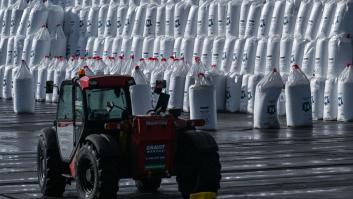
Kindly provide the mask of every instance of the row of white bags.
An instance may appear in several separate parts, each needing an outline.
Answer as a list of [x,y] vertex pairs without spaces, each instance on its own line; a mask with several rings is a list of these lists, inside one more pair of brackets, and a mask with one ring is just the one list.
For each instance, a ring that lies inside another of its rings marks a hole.
[[353,3],[351,0],[344,0],[337,2],[333,0],[328,1],[312,0],[299,1],[297,0],[271,0],[267,1],[263,0],[256,1],[246,0],[221,0],[213,1],[209,0],[201,1],[188,0],[184,1],[171,0],[167,1],[144,0],[139,3],[133,0],[131,1],[120,1],[120,3],[113,1],[109,5],[105,3],[83,2],[82,4],[78,3],[71,7],[66,8],[66,16],[65,24],[67,24],[66,33],[68,34],[77,29],[88,36],[109,36],[113,37],[118,36],[143,36],[166,35],[176,37],[185,36],[192,37],[197,35],[250,37],[257,36],[299,34],[308,39],[315,39],[317,35],[328,37],[327,36],[344,32],[352,33],[353,30],[350,25],[351,12]]

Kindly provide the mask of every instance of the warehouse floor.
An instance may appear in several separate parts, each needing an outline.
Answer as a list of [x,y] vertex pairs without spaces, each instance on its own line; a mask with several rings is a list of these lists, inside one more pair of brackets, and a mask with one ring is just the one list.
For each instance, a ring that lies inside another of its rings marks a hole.
[[[219,130],[212,133],[219,144],[222,163],[222,185],[218,198],[283,198],[287,199],[310,198],[353,198],[353,123],[346,124],[333,122],[316,123],[313,128],[302,129],[258,130],[253,130],[251,117],[246,115],[230,114],[219,114]],[[0,199],[24,199],[41,198],[36,180],[36,156],[35,151],[39,129],[52,124],[54,118],[55,105],[36,104],[36,115],[25,115],[17,116],[13,114],[11,102],[0,101]],[[119,198],[153,199],[164,198],[180,198],[174,179],[166,179],[163,184],[158,194],[141,194],[137,192],[131,180],[121,180],[120,185]],[[76,198],[75,186],[69,186],[64,198],[71,199]]]

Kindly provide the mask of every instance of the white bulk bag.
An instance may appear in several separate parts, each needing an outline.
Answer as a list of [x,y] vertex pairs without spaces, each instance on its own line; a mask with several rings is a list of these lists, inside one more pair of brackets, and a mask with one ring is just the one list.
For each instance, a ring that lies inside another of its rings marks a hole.
[[214,37],[208,37],[206,38],[205,39],[203,45],[201,58],[201,62],[204,63],[206,68],[210,68],[211,66],[212,56],[212,52],[214,41]]
[[146,115],[148,112],[149,111],[153,110],[151,102],[151,89],[149,85],[143,84],[138,84],[140,85],[136,85],[130,86],[131,103],[132,109],[132,114],[135,115]]
[[212,65],[211,68],[211,70],[207,71],[206,76],[210,84],[214,85],[216,89],[216,98],[217,110],[219,111],[223,111],[225,110],[225,106],[226,98],[225,100],[226,94],[226,79],[224,73],[219,70],[216,65]]
[[172,74],[170,77],[169,91],[170,97],[168,105],[168,109],[182,109],[183,107],[183,102],[185,83],[186,77],[188,70],[187,65],[183,62],[179,60],[179,61],[176,62],[179,64],[176,64]]
[[110,5],[108,11],[105,24],[104,35],[106,37],[114,37],[116,36],[117,28],[117,6],[115,5]]
[[146,77],[143,72],[140,68],[141,67],[137,66],[132,70],[132,76],[134,79],[136,84],[139,85],[150,85],[148,79],[147,81]]
[[142,35],[144,31],[145,23],[146,13],[147,5],[146,4],[142,4],[136,8],[136,12],[135,19],[133,26],[132,33],[133,36],[142,36]]
[[242,83],[243,76],[233,72],[234,73],[229,73],[226,77],[226,97],[225,110],[231,112],[239,112],[240,110],[241,91]]
[[16,35],[17,30],[18,30],[23,13],[27,6],[28,6],[26,1],[24,0],[18,0],[12,7],[11,20],[10,35]]
[[295,22],[299,9],[301,1],[287,0],[286,2],[284,14],[283,21],[283,34],[286,35],[293,34],[295,26]]
[[45,27],[43,27],[37,32],[33,38],[33,41],[31,49],[30,58],[30,65],[35,65],[39,64],[42,59],[46,56],[49,56],[51,44],[51,38],[47,28]]
[[22,53],[24,45],[24,38],[21,36],[16,36],[15,39],[14,43],[13,58],[13,62],[15,65],[19,65],[22,57]]
[[194,85],[189,88],[190,98],[190,119],[202,119],[205,121],[205,125],[201,127],[199,127],[200,129],[209,130],[215,130],[217,127],[217,121],[216,98],[216,90],[214,86],[213,85],[209,85],[204,79],[199,80],[199,77],[196,81],[195,85]]
[[256,88],[255,96],[254,111],[254,128],[279,128],[280,126],[278,119],[276,108],[277,102],[282,89],[283,85],[282,79],[279,73],[275,70],[263,78],[258,84]]
[[326,37],[319,37],[316,42],[315,59],[314,72],[315,76],[320,77],[326,78],[327,74],[328,62],[328,43],[329,39]]
[[197,78],[199,74],[200,75],[204,74],[205,70],[205,69],[199,57],[195,57],[195,61],[191,66],[186,77],[185,85],[184,90],[184,94],[183,111],[185,112],[189,112],[190,107],[189,106],[189,89],[195,82],[195,78]]
[[324,110],[323,119],[327,121],[329,121],[336,120],[337,118],[338,105],[337,92],[337,78],[332,79],[332,78],[326,80],[325,85],[324,104]]
[[183,38],[184,37],[179,37],[175,38],[173,49],[173,56],[177,58],[181,57],[180,56],[180,51]]
[[14,49],[15,37],[10,37],[8,40],[7,47],[6,56],[6,60],[5,65],[12,65],[14,62],[13,55]]
[[[56,32],[56,28],[58,25],[63,26],[64,20],[64,9],[61,7],[63,6],[55,5],[49,2],[49,4],[47,7],[48,11],[48,15],[47,22],[49,33],[52,34],[55,30]],[[42,25],[44,25],[43,23]]]
[[313,40],[309,42],[305,45],[304,51],[302,65],[302,70],[304,74],[308,77],[310,77],[314,74],[313,72],[313,68],[315,61],[315,52],[316,40]]
[[169,2],[168,0],[168,3],[166,5],[166,19],[165,34],[169,36],[174,36],[174,17],[175,3],[173,2]]
[[87,30],[87,36],[89,36],[93,37],[98,36],[98,17],[99,9],[96,7],[91,7],[89,11],[88,17],[87,20],[87,24],[86,28]]
[[53,83],[54,87],[53,90],[52,101],[53,103],[57,103],[59,98],[59,91],[61,84],[65,79],[65,75],[66,73],[65,69],[67,66],[66,67],[67,62],[62,58],[61,58],[57,66],[54,71],[54,76]]
[[6,66],[4,69],[3,85],[2,94],[3,99],[11,99],[12,97],[12,73],[13,67],[11,64],[10,66]]
[[26,34],[29,35],[36,34],[39,29],[44,25],[46,25],[48,16],[48,10],[47,8],[42,1],[36,1],[36,3],[34,4],[28,17],[28,24]]
[[202,3],[200,3],[197,16],[197,35],[200,36],[207,36],[208,32],[208,19],[209,9],[210,3],[213,1],[206,1]]
[[20,22],[19,23],[19,24],[16,35],[21,36],[26,36],[26,32],[28,24],[28,20],[33,4],[30,3],[23,11]]
[[293,37],[290,35],[285,35],[281,38],[280,45],[280,55],[279,66],[280,72],[284,74],[289,73],[290,64],[291,62],[291,57],[293,41]]
[[[25,60],[26,62],[26,63],[30,61],[31,50],[32,48],[33,36],[29,36],[24,39],[23,47],[22,49],[21,60]],[[0,46],[1,48],[1,43]]]
[[5,66],[3,65],[1,66],[0,67],[0,98],[3,98],[2,94],[3,96],[3,88],[4,78]]
[[352,66],[350,63],[346,68],[340,75],[338,79],[338,116],[337,120],[340,121],[352,121],[353,119],[353,109],[352,105],[353,97],[353,73]]
[[353,16],[353,1],[349,0],[343,0],[337,2],[337,6],[335,15],[334,20],[331,31],[331,35],[344,33],[348,33],[352,34],[353,32],[353,27],[351,24]]
[[259,24],[260,24],[260,18],[262,9],[264,5],[264,0],[257,0],[259,1],[254,1],[251,5],[249,9],[248,17],[247,20],[245,33],[245,37],[248,37],[257,36]]
[[226,24],[226,36],[238,36],[239,30],[239,22],[241,7],[242,1],[240,0],[232,0],[234,1],[229,1],[227,5]]
[[324,102],[325,84],[325,79],[321,77],[314,77],[313,79],[312,77],[310,84],[311,88],[312,108],[312,116],[313,120],[319,120],[323,119]]
[[296,21],[295,28],[295,34],[298,34],[303,36],[305,33],[311,11],[313,4],[313,0],[303,0],[300,5]]
[[248,80],[247,99],[248,100],[247,105],[247,113],[253,114],[254,109],[255,93],[257,84],[260,82],[263,77],[261,74],[259,75],[250,75]]
[[184,37],[181,44],[180,51],[180,56],[183,57],[186,62],[190,64],[192,62],[193,54],[194,43],[195,39],[191,37]]
[[[277,103],[277,115],[280,116],[285,116],[286,114],[286,102],[285,87],[286,86],[284,86],[282,90]],[[282,80],[284,84],[285,85],[287,83],[288,79],[288,75],[287,74],[283,74],[285,75],[282,75]]]
[[275,3],[273,11],[272,16],[269,33],[270,36],[277,35],[281,35],[282,33],[283,25],[283,21],[285,6],[285,1],[281,0],[277,0]]
[[116,57],[112,55],[112,45],[114,41],[114,38],[110,37],[106,37],[104,43],[103,52],[103,56],[104,58],[111,57],[109,56]]
[[211,59],[211,65],[215,65],[219,68],[221,67],[222,59],[222,55],[225,43],[225,37],[223,36],[219,36],[214,39],[214,41],[212,50]]
[[304,49],[307,42],[308,44],[308,40],[304,39],[303,37],[299,35],[295,35],[293,42],[291,57],[291,66],[295,65],[296,64],[300,66],[302,65],[303,57],[304,53]]
[[287,126],[294,127],[312,126],[312,111],[311,107],[312,105],[311,99],[310,82],[305,75],[296,64],[292,69],[285,87],[286,99],[286,112]]
[[156,33],[156,23],[157,9],[157,5],[155,4],[151,4],[147,6],[146,17],[144,23],[145,29],[144,27],[143,35],[144,37],[149,36],[154,36]]
[[[155,38],[153,46],[153,57],[157,57],[155,58],[159,57],[160,50],[160,46],[161,36],[159,36]],[[178,52],[180,57],[180,45],[179,47],[179,51]],[[180,43],[181,45],[181,42]]]
[[7,50],[8,42],[9,38],[7,37],[1,37],[0,42],[0,65],[4,65],[6,62]]
[[35,100],[34,91],[33,93],[34,86],[34,82],[33,77],[27,65],[23,60],[22,63],[14,78],[14,100],[13,98],[14,112],[17,113],[34,113]]
[[119,56],[121,54],[119,54],[121,51],[122,42],[123,38],[121,37],[115,37],[112,43],[112,56],[115,57]]
[[187,19],[190,9],[191,5],[186,2],[182,1],[179,2],[175,4],[174,21],[174,37],[184,36],[185,27]]
[[12,12],[11,8],[10,8],[3,10],[4,14],[3,15],[2,22],[1,35],[5,36],[9,36],[11,25],[11,16]]
[[130,37],[124,37],[122,41],[121,49],[120,54],[120,55],[124,57],[128,57],[130,53],[132,42],[132,38]]
[[145,37],[143,42],[142,49],[142,57],[146,59],[153,56],[153,52],[154,42],[155,38],[152,36],[147,36],[149,37]]
[[79,13],[79,27],[78,32],[81,34],[85,34],[87,30],[88,24],[88,20],[90,9],[89,7],[85,7],[81,9]]
[[197,33],[197,20],[199,7],[195,5],[191,6],[189,14],[187,20],[185,30],[185,36],[190,37],[195,37]]
[[91,57],[93,56],[93,49],[96,38],[97,37],[89,37],[87,41],[87,43],[85,47],[84,56]]
[[[276,35],[272,36],[270,36],[268,40],[268,44],[266,54],[266,68],[265,73],[267,74],[273,70],[274,68],[278,68],[279,66],[280,47],[280,37]],[[281,70],[280,72],[282,72]]]
[[308,39],[315,39],[317,34],[318,29],[320,24],[320,20],[322,15],[323,5],[321,0],[315,0],[313,6],[308,20],[308,24],[306,29],[305,36]]
[[168,58],[173,55],[174,39],[175,38],[167,36],[164,36],[160,37],[160,54],[159,52],[160,57]]
[[121,73],[121,69],[122,69],[125,63],[123,57],[121,56],[119,56],[116,62],[110,69],[110,74],[112,75],[116,74],[120,74]]
[[117,30],[116,32],[118,36],[122,36],[123,34],[124,26],[125,22],[125,18],[127,14],[128,8],[128,7],[129,6],[125,5],[120,4],[117,10],[117,17],[116,26]]
[[243,0],[242,3],[240,11],[239,22],[239,32],[238,36],[240,37],[244,37],[245,36],[246,26],[247,21],[248,17],[249,10],[252,3],[252,1],[248,0]]
[[80,7],[67,7],[65,8],[64,19],[64,23],[63,28],[66,35],[68,35],[72,33],[76,30],[78,30],[80,21],[79,17]]
[[158,36],[165,35],[166,18],[166,4],[162,4],[157,6],[156,21],[156,35]]
[[232,63],[231,67],[230,72],[238,72],[239,74],[241,67],[242,62],[242,58],[244,47],[244,45],[246,41],[246,39],[240,38],[238,38],[235,43],[234,45],[234,49],[232,57]]
[[244,50],[242,56],[241,69],[240,74],[253,74],[254,70],[255,57],[256,53],[257,43],[257,38],[253,37],[247,39],[244,46]]
[[240,110],[238,110],[242,113],[246,113],[247,112],[248,100],[248,95],[247,97],[248,91],[248,86],[250,75],[248,74],[244,74],[246,75],[242,75],[242,83],[241,87],[240,104]]
[[134,55],[135,59],[138,60],[142,57],[142,52],[143,40],[144,42],[143,37],[139,36],[135,36],[132,41],[132,43],[130,55]]
[[95,37],[93,48],[93,57],[102,56],[103,54],[104,46],[105,38],[103,37],[97,37],[96,39]]
[[1,3],[1,8],[6,9],[9,5],[9,0],[2,0]]
[[83,2],[82,3],[82,7],[89,7],[93,5],[93,1],[92,3],[93,0],[82,0]]
[[106,21],[109,8],[109,5],[105,5],[101,7],[100,8],[98,14],[98,36],[102,37],[103,36],[104,36],[105,29],[106,25]]
[[221,68],[220,66],[221,71],[228,72],[230,69],[232,62],[232,57],[235,43],[236,39],[235,37],[231,36],[230,36],[226,38],[224,47],[221,60]]
[[[79,33],[78,32],[73,33],[75,32],[72,33],[67,36],[66,51],[67,55],[72,56],[70,55],[75,55],[76,57],[77,53],[76,50],[78,45],[79,35]],[[79,57],[79,52],[78,55]]]
[[268,36],[270,28],[270,26],[272,18],[273,11],[275,3],[275,0],[268,0],[264,5],[262,11],[261,11],[259,27],[258,33],[258,37],[264,36]]
[[107,70],[107,66],[101,57],[98,56],[98,57],[93,58],[93,63],[91,64],[91,68],[95,76],[96,75],[104,75],[106,70]]
[[133,27],[135,21],[136,9],[137,9],[135,4],[131,5],[129,5],[125,18],[125,21],[123,31],[123,36],[131,36]]
[[226,36],[226,32],[227,28],[226,29],[227,23],[227,18],[226,20],[227,14],[227,5],[228,1],[219,1],[218,6],[218,12],[217,10],[218,17],[217,15],[218,22],[217,20],[218,34],[220,36]]
[[336,0],[327,0],[324,5],[323,11],[320,23],[318,30],[318,36],[324,37],[328,37],[330,33],[332,25],[334,20],[334,16],[336,9]]
[[256,51],[256,54],[254,66],[254,75],[263,74],[267,73],[272,71],[265,71],[266,67],[266,58],[268,41],[268,37],[266,36],[264,36],[259,39]]
[[[67,63],[68,67],[66,67],[65,72],[65,80],[69,80],[73,78],[72,73],[73,71],[76,67],[78,63],[78,59],[74,56],[71,56],[68,61]],[[38,72],[39,74],[40,67],[38,68]],[[41,66],[41,65],[42,64],[38,65]]]
[[330,40],[328,44],[328,64],[327,77],[330,78],[334,78],[339,76],[339,75],[343,70],[347,63],[352,63],[353,59],[352,40],[350,34],[342,34],[340,35],[335,35],[330,38]]
[[193,51],[193,56],[196,57],[201,57],[202,55],[203,44],[205,39],[205,36],[197,36],[195,39]]
[[212,1],[210,4],[209,8],[208,21],[208,35],[211,36],[217,36],[218,32],[218,1]]
[[61,25],[57,26],[55,31],[52,32],[51,37],[51,45],[50,54],[52,57],[59,56],[66,56],[66,37]]

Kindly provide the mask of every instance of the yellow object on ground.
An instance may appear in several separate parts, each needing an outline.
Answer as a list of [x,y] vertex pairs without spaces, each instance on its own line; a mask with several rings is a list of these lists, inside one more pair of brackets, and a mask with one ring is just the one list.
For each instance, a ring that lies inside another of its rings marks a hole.
[[190,199],[216,199],[216,193],[212,192],[201,192],[199,193],[191,194],[190,197]]

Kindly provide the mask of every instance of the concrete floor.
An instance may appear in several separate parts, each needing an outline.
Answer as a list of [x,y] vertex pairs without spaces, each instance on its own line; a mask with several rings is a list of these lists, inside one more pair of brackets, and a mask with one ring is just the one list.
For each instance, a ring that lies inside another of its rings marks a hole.
[[[315,124],[314,128],[298,129],[290,129],[284,128],[277,130],[252,130],[252,118],[248,115],[230,114],[219,114],[219,130],[212,133],[219,144],[222,163],[222,183],[218,198],[227,198],[296,199],[300,198],[307,199],[311,198],[316,199],[348,199],[353,198],[353,123],[320,122]],[[23,115],[17,116],[13,114],[11,102],[0,101],[0,199],[23,199],[42,198],[37,185],[35,153],[39,129],[51,125],[55,115],[55,105],[36,104],[36,115]],[[168,198],[180,198],[174,179],[165,179],[159,192],[155,194],[141,194],[136,191],[132,180],[124,180],[120,182],[119,198],[149,199]],[[68,186],[64,198],[69,199],[77,198],[74,185]]]

